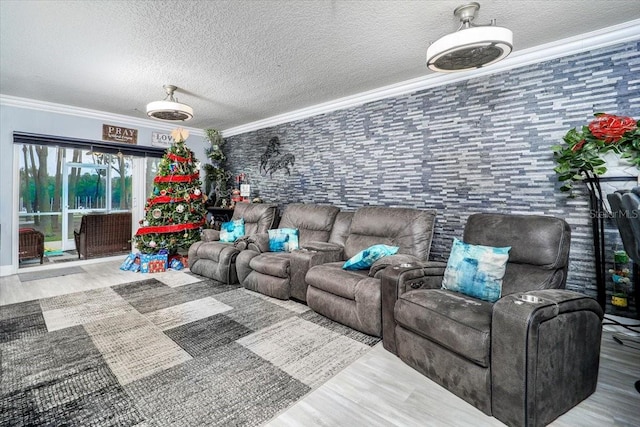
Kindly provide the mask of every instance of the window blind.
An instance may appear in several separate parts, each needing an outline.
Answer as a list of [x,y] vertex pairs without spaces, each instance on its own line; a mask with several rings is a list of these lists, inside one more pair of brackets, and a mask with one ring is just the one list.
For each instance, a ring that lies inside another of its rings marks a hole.
[[122,153],[123,155],[143,157],[162,157],[165,152],[163,148],[102,141],[97,141],[73,138],[47,135],[19,132],[13,132],[14,144],[28,144],[58,146],[62,147],[75,148],[108,154],[115,154]]

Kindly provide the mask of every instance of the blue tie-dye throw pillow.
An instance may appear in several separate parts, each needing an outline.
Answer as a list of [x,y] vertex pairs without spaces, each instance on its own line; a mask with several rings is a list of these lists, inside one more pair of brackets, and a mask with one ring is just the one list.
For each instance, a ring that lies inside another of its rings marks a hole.
[[454,238],[453,245],[444,275],[442,288],[461,293],[493,303],[501,297],[502,283],[506,268],[510,247],[493,247],[468,244]]
[[244,220],[245,219],[241,218],[236,220],[227,222],[223,222],[221,225],[219,241],[222,242],[233,242],[237,239],[245,234],[245,225]]
[[269,250],[272,252],[290,252],[299,248],[299,233],[298,229],[288,228],[282,228],[280,229],[276,229],[268,230],[269,238]]
[[343,264],[342,268],[345,270],[359,270],[368,269],[372,266],[374,262],[383,257],[397,253],[399,247],[385,245],[383,244],[378,244],[365,249],[352,257]]

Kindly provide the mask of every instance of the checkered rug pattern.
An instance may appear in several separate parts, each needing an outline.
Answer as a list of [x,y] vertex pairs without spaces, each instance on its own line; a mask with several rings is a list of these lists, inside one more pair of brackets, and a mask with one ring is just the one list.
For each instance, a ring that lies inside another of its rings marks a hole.
[[316,314],[303,304],[273,299],[234,285],[225,285],[185,272],[134,277],[139,281],[0,307],[0,351],[1,367],[0,426],[260,426],[327,380],[371,348],[379,339],[365,335]]

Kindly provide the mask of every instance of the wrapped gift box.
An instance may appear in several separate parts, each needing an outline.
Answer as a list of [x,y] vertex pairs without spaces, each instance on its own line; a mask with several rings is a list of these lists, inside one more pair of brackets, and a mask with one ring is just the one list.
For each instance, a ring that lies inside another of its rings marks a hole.
[[167,268],[167,261],[168,257],[167,254],[140,254],[140,272],[145,273],[164,272]]
[[132,270],[131,269],[132,265],[138,260],[139,263],[138,256],[139,254],[134,253],[130,253],[125,259],[123,263],[121,264],[120,269],[124,271]]
[[174,254],[168,257],[168,268],[175,270],[181,270],[184,268],[184,264],[182,262],[182,255],[178,254]]

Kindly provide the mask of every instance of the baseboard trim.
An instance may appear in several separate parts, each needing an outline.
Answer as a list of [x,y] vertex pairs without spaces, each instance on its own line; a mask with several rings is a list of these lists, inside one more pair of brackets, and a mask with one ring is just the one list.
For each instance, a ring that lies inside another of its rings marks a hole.
[[5,266],[0,266],[0,277],[9,276],[15,274],[15,270],[13,266],[11,265],[3,265]]

